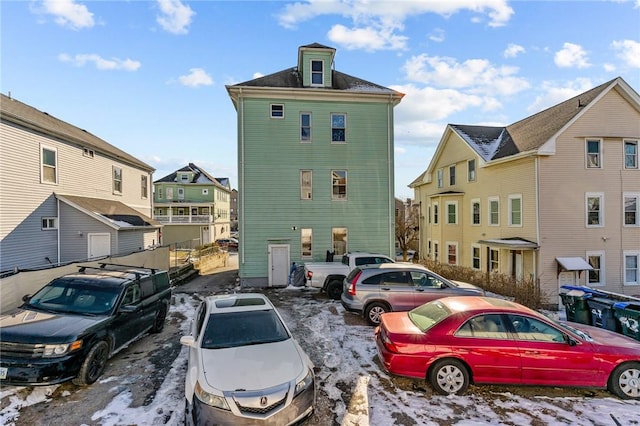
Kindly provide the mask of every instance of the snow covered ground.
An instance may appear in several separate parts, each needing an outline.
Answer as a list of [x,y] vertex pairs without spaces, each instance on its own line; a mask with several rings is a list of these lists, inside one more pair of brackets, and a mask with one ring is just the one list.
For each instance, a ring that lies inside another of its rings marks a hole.
[[[372,328],[364,324],[360,318],[345,312],[339,303],[320,296],[313,292],[292,287],[265,291],[280,311],[293,333],[317,367],[318,401],[317,413],[308,423],[314,425],[340,424],[345,425],[519,425],[640,425],[640,401],[622,401],[603,391],[577,389],[500,387],[472,386],[465,396],[436,396],[423,381],[391,377],[380,369],[376,355]],[[187,361],[186,348],[182,348],[151,404],[133,407],[131,391],[121,384],[125,378],[105,375],[102,382],[113,382],[113,398],[108,406],[92,415],[93,424],[107,425],[183,425],[184,372]],[[50,399],[57,386],[27,388],[7,387],[0,390],[0,425],[19,425],[20,408]],[[185,334],[195,309],[190,296],[177,296],[176,304],[172,306],[170,315],[182,314],[188,319],[180,325]]]

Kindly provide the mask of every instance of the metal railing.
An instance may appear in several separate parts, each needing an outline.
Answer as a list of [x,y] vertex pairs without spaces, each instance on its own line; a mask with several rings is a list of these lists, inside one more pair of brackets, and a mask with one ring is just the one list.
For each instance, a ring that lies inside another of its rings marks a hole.
[[154,219],[162,223],[171,224],[194,224],[213,223],[213,215],[176,215],[172,216],[164,215],[154,215]]

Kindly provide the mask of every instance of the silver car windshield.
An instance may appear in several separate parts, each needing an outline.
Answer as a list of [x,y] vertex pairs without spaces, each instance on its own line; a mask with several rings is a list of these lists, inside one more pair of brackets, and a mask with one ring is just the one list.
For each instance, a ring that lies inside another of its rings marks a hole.
[[201,345],[202,349],[218,349],[277,342],[289,339],[290,337],[286,329],[273,309],[252,311],[220,313],[211,314],[207,322]]

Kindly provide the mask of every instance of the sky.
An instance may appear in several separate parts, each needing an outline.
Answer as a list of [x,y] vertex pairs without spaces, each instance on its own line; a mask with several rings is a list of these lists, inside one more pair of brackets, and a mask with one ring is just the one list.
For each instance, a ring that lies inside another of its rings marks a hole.
[[0,92],[88,131],[154,167],[154,182],[192,162],[216,177],[229,177],[232,188],[238,188],[236,111],[224,87],[296,66],[298,48],[313,42],[336,48],[335,70],[405,93],[395,112],[395,197],[414,198],[408,185],[426,169],[448,124],[506,126],[619,76],[640,92],[640,0],[584,1],[431,0],[415,1],[339,0],[267,1],[157,0],[151,1],[1,0]]
[[[404,390],[395,385],[378,367],[372,327],[364,325],[345,325],[345,312],[339,302],[325,299],[323,304],[310,302],[306,299],[301,303],[289,303],[287,308],[278,309],[294,336],[307,351],[312,347],[325,349],[322,359],[312,359],[316,367],[317,390],[335,402],[334,423],[343,426],[384,426],[398,424],[470,426],[533,426],[542,424],[552,426],[608,426],[614,424],[611,415],[622,425],[637,424],[640,411],[640,401],[623,400],[610,396],[583,396],[588,393],[569,389],[561,396],[544,388],[536,388],[537,392],[513,391],[508,387],[496,387],[492,390],[482,392],[473,388],[461,396],[425,395],[418,384],[411,390]],[[188,349],[183,347],[154,398],[147,406],[132,406],[133,398],[128,377],[109,375],[108,368],[99,381],[114,384],[110,391],[113,397],[106,407],[92,414],[92,421],[103,426],[114,426],[134,424],[141,426],[154,425],[182,426],[184,416],[184,373],[188,361]],[[58,385],[38,387],[3,387],[0,391],[0,424],[8,426],[19,424],[21,408],[48,401]],[[176,303],[171,306],[169,316],[176,315],[182,319],[181,332],[186,336],[195,311],[190,295],[181,293],[174,289]],[[268,295],[279,298],[299,298],[301,289],[291,286]],[[65,390],[59,398],[71,397],[71,393]],[[564,319],[562,313],[555,318]]]

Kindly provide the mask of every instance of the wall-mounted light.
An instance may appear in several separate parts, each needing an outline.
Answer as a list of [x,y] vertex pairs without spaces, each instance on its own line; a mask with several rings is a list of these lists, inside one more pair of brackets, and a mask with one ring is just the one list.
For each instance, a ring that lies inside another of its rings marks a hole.
[[604,236],[602,236],[601,238],[605,243],[608,239],[608,237]]
[[78,236],[83,236],[83,231],[78,231]]
[[291,230],[292,229],[294,231],[298,230],[297,229],[297,226],[292,226]]

